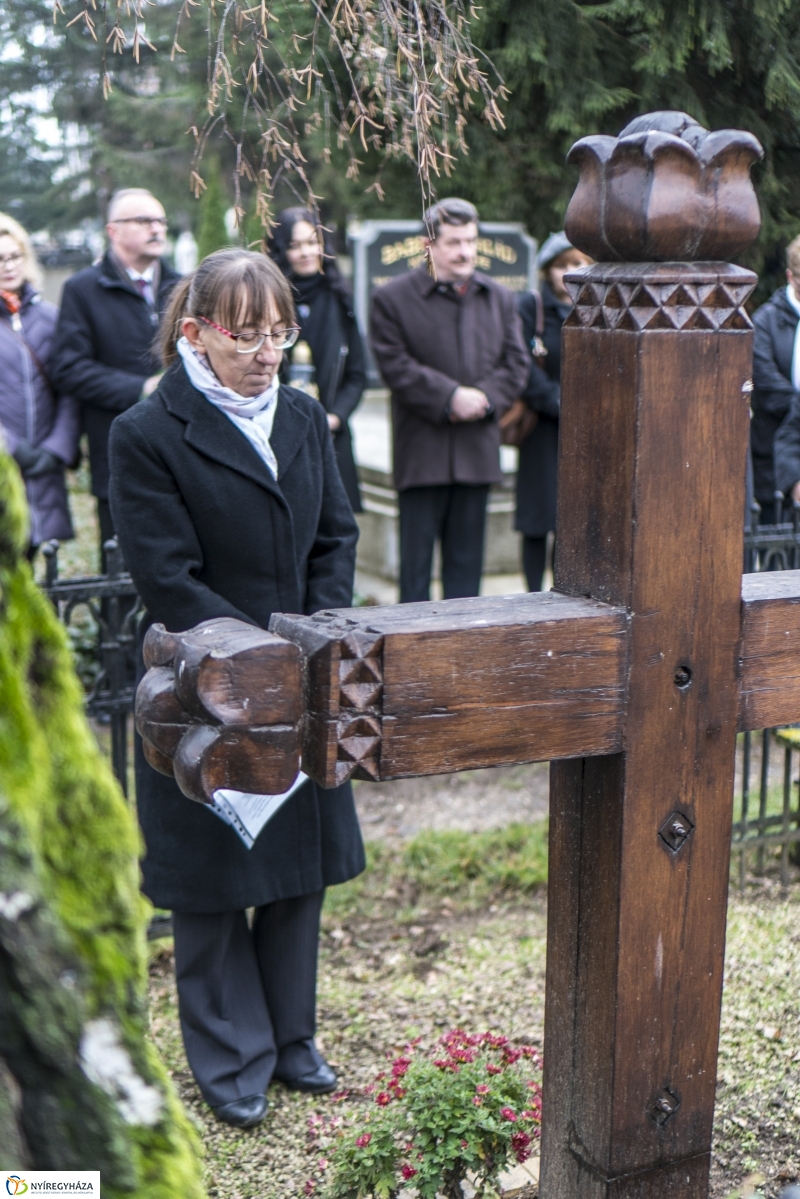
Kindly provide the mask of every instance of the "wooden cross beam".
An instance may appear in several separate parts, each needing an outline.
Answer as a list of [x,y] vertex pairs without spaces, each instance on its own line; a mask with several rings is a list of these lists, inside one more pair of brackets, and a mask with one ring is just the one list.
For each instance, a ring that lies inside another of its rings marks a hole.
[[736,731],[800,720],[800,571],[742,578],[744,491],[753,331],[744,307],[756,276],[718,259],[737,254],[758,232],[758,213],[748,171],[761,149],[748,133],[707,134],[682,114],[651,114],[613,138],[584,139],[571,151],[582,172],[566,221],[571,241],[602,261],[567,278],[576,304],[564,328],[556,589],[553,593],[273,617],[270,634],[229,621],[214,621],[182,635],[151,628],[144,648],[150,671],[139,691],[137,719],[152,764],[174,773],[185,793],[202,802],[218,787],[277,793],[291,784],[299,764],[325,787],[354,778],[383,779],[544,759],[551,760],[551,831],[541,1199],[706,1199],[708,1187],[723,969]]

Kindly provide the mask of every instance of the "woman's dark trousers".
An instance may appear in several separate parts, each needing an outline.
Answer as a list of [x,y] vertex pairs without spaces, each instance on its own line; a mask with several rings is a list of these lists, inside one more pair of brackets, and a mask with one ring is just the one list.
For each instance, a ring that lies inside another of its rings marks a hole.
[[441,543],[442,582],[444,599],[479,596],[483,566],[486,513],[490,485],[471,485],[455,483],[407,488],[399,493],[400,551],[400,603],[429,600],[434,546],[438,539]]
[[257,908],[251,930],[244,911],[203,914],[174,912],[175,962],[181,1028],[188,1061],[206,1102],[215,1107],[258,1094],[264,1094],[272,1078],[292,1079],[315,1070],[323,1062],[314,1044],[319,923],[324,891],[279,901]]
[[523,536],[523,565],[529,592],[536,592],[541,591],[546,564],[546,558],[547,536],[535,537]]

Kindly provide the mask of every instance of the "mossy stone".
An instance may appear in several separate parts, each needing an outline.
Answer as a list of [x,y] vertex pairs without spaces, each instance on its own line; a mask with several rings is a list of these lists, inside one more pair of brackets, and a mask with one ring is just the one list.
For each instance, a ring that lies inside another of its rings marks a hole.
[[135,819],[95,741],[84,716],[81,688],[73,669],[66,637],[47,598],[37,589],[24,554],[28,534],[24,492],[16,465],[0,452],[0,1168],[100,1168],[104,1196],[138,1199],[203,1199],[200,1143],[147,1036],[145,930],[150,908],[139,892],[138,856],[141,848]]

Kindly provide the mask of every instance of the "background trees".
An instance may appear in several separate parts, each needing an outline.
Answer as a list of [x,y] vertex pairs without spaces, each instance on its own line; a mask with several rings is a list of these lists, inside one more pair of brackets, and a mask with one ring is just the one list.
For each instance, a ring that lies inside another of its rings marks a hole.
[[[780,249],[800,227],[800,0],[608,0],[594,4],[563,0],[486,0],[471,18],[472,37],[483,54],[497,67],[509,90],[503,129],[482,119],[485,103],[478,94],[463,131],[470,153],[449,163],[452,173],[432,176],[439,195],[461,193],[477,202],[488,219],[522,219],[539,238],[560,225],[575,179],[563,158],[574,138],[589,132],[616,132],[636,113],[657,108],[683,108],[708,126],[750,128],[768,152],[756,175],[765,220],[761,240],[747,261],[771,275],[780,269]],[[179,40],[185,54],[170,58],[180,0],[160,0],[143,8],[144,32],[136,65],[130,44],[121,55],[108,54],[113,92],[103,101],[99,46],[80,22],[67,29],[65,20],[79,12],[83,0],[74,0],[53,31],[50,0],[6,0],[0,20],[4,54],[0,60],[0,206],[16,205],[29,225],[66,224],[98,213],[113,186],[147,183],[163,198],[176,228],[199,225],[198,205],[189,188],[195,143],[192,127],[208,138],[219,164],[228,205],[235,200],[236,141],[244,129],[255,171],[238,176],[243,210],[254,215],[259,125],[239,86],[210,114],[207,107],[209,84],[225,93],[225,78],[212,70],[221,29],[211,21],[211,51],[207,8],[199,4],[182,20]],[[336,115],[315,92],[318,82],[313,74],[305,78],[311,93],[307,108],[281,114],[284,133],[293,121],[297,137],[287,157],[274,159],[270,180],[278,205],[306,199],[306,182],[320,198],[324,216],[341,226],[346,216],[411,216],[421,211],[420,183],[412,161],[402,153],[386,156],[367,125],[365,149],[356,131],[349,147],[337,142]],[[277,88],[287,62],[302,71],[314,25],[311,0],[275,0],[264,59]],[[32,101],[45,92],[71,145],[47,150],[33,138],[33,153],[25,154],[26,140],[38,128]],[[363,32],[352,36],[352,59],[336,58],[325,39],[319,39],[317,65],[325,59],[329,94],[346,92],[349,69],[364,51]],[[253,28],[227,31],[226,54],[231,70],[252,51]],[[374,26],[370,46],[374,64],[395,41],[391,28]],[[455,129],[451,116],[448,150],[452,152]]]

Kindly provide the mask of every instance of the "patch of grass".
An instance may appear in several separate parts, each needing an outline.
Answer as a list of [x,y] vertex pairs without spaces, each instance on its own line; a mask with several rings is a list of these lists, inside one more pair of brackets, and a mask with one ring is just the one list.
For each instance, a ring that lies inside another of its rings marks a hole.
[[332,918],[342,920],[359,910],[363,914],[383,903],[390,903],[396,917],[399,909],[417,907],[423,902],[446,898],[457,906],[466,908],[481,906],[494,897],[510,897],[531,893],[546,883],[548,821],[544,820],[531,824],[514,824],[502,829],[473,833],[457,830],[423,831],[404,846],[389,846],[380,842],[367,843],[367,869],[357,879],[327,891],[326,912]]

